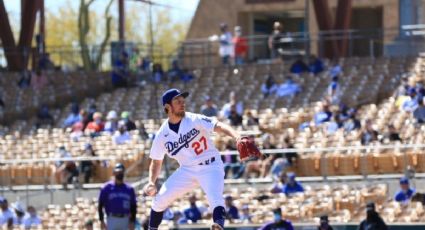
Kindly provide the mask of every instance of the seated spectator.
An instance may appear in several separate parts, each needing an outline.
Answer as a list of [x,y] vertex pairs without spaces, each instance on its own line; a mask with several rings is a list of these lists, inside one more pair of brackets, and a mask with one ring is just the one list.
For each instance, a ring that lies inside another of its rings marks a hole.
[[246,119],[246,125],[249,126],[255,126],[259,125],[259,119],[256,117],[254,117],[251,111],[247,111],[246,114],[245,121]]
[[163,81],[164,77],[164,72],[162,68],[162,65],[158,63],[157,63],[153,65],[152,75],[152,79],[154,83],[159,83],[159,82]]
[[275,93],[277,91],[278,87],[278,86],[275,81],[274,77],[270,74],[269,74],[266,80],[261,86],[261,90],[264,96],[264,98],[266,98],[270,95]]
[[127,111],[123,111],[121,114],[121,122],[123,122],[125,124],[127,132],[128,131],[136,130],[137,128],[135,122],[131,120],[131,116],[130,118],[131,113]]
[[287,182],[287,173],[283,171],[280,171],[280,172],[277,176],[273,177],[274,183],[270,189],[270,192],[274,194],[281,193],[282,193],[284,187]]
[[230,122],[230,125],[233,126],[241,126],[242,124],[243,119],[241,115],[238,114],[236,110],[236,106],[232,106],[231,109],[230,114],[228,118]]
[[104,130],[102,131],[109,132],[111,134],[113,134],[118,128],[118,116],[116,111],[112,110],[110,111],[109,111],[106,118],[107,120],[104,126]]
[[329,135],[335,134],[338,131],[339,127],[339,122],[338,118],[339,119],[337,115],[333,115],[335,116],[332,116],[330,121],[326,124],[326,133]]
[[131,136],[126,129],[125,123],[121,122],[120,122],[118,126],[118,130],[116,131],[115,132],[112,138],[113,138],[114,143],[118,145],[124,144],[130,141],[131,141]]
[[183,73],[180,78],[181,81],[185,83],[189,83],[190,81],[194,79],[194,77],[192,73],[192,72],[185,68],[184,70],[183,68]]
[[120,87],[127,87],[128,83],[129,72],[128,67],[128,54],[125,52],[121,52],[120,56],[113,64],[113,69],[111,73],[112,83],[113,86],[117,88]]
[[408,203],[416,191],[415,189],[410,187],[409,183],[409,179],[405,177],[404,177],[400,179],[400,189],[396,194],[394,198],[395,201],[403,203]]
[[177,226],[183,224],[187,224],[187,219],[186,219],[181,211],[175,211],[173,214],[173,219],[172,219],[175,225]]
[[252,219],[253,217],[250,213],[249,206],[246,204],[244,204],[241,209],[242,212],[240,216],[240,219],[244,225],[245,224],[253,223]]
[[183,75],[183,70],[181,69],[177,60],[174,60],[173,59],[171,68],[168,70],[167,75],[169,81],[172,82],[181,79]]
[[291,66],[290,68],[290,72],[296,74],[300,74],[304,72],[308,72],[309,70],[309,68],[302,59],[300,56]]
[[23,89],[27,88],[31,86],[31,79],[32,75],[30,71],[28,70],[24,70],[21,75],[21,77],[19,81],[18,80],[18,84],[19,88]]
[[24,228],[27,229],[35,229],[40,226],[41,226],[41,219],[37,214],[36,209],[32,206],[28,206],[27,210],[28,214],[28,215],[25,216],[24,221]]
[[84,126],[82,122],[77,122],[72,126],[71,131],[70,137],[72,141],[78,142],[81,137],[84,136]]
[[15,213],[13,220],[13,224],[15,227],[19,227],[23,226],[24,222],[25,212],[23,205],[19,202],[18,201],[14,203],[13,202],[12,207]]
[[45,87],[46,87],[48,83],[48,79],[47,78],[41,70],[36,70],[34,76],[31,77],[31,85],[33,89],[33,90],[37,91],[41,90]]
[[37,129],[41,127],[41,126],[48,125],[52,126],[54,122],[53,116],[50,113],[49,109],[47,105],[42,105],[37,114],[37,118],[36,127]]
[[233,141],[229,141],[226,146],[225,154],[222,155],[222,160],[224,164],[225,178],[229,178],[229,170],[231,170],[233,179],[237,179],[241,177],[243,174],[245,169],[244,164],[239,161],[237,155],[234,155],[226,154],[227,151],[235,151],[236,147]]
[[231,221],[236,220],[234,219],[239,219],[239,212],[237,208],[233,203],[233,199],[231,195],[227,195],[226,197],[225,195],[225,203],[226,219],[230,220]]
[[[97,161],[85,160],[80,162],[80,170],[81,172],[84,176],[84,183],[89,183],[91,179],[95,169],[95,165],[98,163]],[[96,157],[96,154],[91,144],[87,143],[85,146],[83,156],[86,157]]]
[[3,229],[12,229],[14,218],[14,214],[12,210],[13,209],[10,209],[8,204],[8,200],[3,197],[0,196],[0,210],[1,208],[0,217],[0,227]]
[[294,228],[291,222],[282,218],[282,213],[281,208],[275,208],[274,210],[273,208],[274,220],[274,221],[270,223],[267,223],[260,228],[258,229],[261,230],[275,230],[279,229],[290,230],[294,230]]
[[190,207],[184,210],[184,216],[188,221],[189,219],[192,223],[196,223],[203,218],[202,217],[202,216],[205,211],[206,210],[202,207],[198,207],[198,206],[196,203],[197,199],[195,194],[194,194],[189,197],[189,199]]
[[301,88],[296,82],[295,83],[289,75],[287,78],[286,76],[286,81],[279,86],[277,90],[277,96],[280,97],[291,96],[301,92]]
[[417,123],[421,124],[425,122],[425,111],[424,100],[422,99],[423,100],[418,100],[418,104],[417,108],[413,111],[413,115],[417,122]]
[[144,140],[148,140],[150,137],[149,133],[147,132],[145,127],[144,124],[140,124],[139,133],[141,139]]
[[[273,155],[277,158],[276,159],[272,161],[271,172],[273,178],[277,178],[281,172],[287,173],[286,172],[288,167],[295,166],[296,166],[296,162],[298,157],[298,153],[295,151],[290,151],[292,152],[287,152],[284,154],[284,158],[283,159],[283,154],[275,154]],[[289,137],[288,136],[284,138],[282,148],[287,149],[293,149],[294,147]]]
[[379,134],[377,130],[373,127],[372,122],[372,121],[368,119],[365,122],[364,128],[361,135],[361,141],[362,145],[367,145],[372,142],[378,140],[378,136]]
[[391,142],[400,141],[401,143],[402,139],[400,138],[399,131],[398,133],[394,126],[395,125],[390,124],[387,128],[387,132],[382,139],[382,142],[387,143]]
[[415,111],[415,110],[418,106],[418,102],[416,90],[413,88],[412,88],[408,90],[408,94],[409,98],[408,98],[404,101],[402,105],[402,109],[407,112],[411,112]]
[[340,127],[342,127],[345,122],[349,120],[350,116],[350,113],[355,112],[355,110],[350,108],[342,103],[340,103],[338,107],[338,111],[337,118],[339,126]]
[[332,116],[332,112],[330,110],[330,106],[325,103],[323,103],[321,110],[319,109],[314,115],[314,122],[316,126],[326,122],[330,121]]
[[213,117],[217,116],[218,111],[217,107],[213,102],[212,98],[208,96],[207,96],[205,100],[205,104],[201,106],[201,114],[202,114],[209,117]]
[[[68,189],[67,188],[68,183],[72,183],[74,181],[78,182],[78,178],[79,172],[77,166],[75,162],[71,160],[67,160],[65,161],[57,161],[55,164],[56,168],[55,169],[55,175],[59,176],[60,182],[63,185],[64,189]],[[70,153],[63,146],[61,147],[60,147],[57,153],[57,158],[68,159],[72,159],[72,157]]]
[[329,224],[328,216],[326,215],[322,216],[320,218],[320,225],[318,226],[318,230],[333,230],[333,229]]
[[356,112],[354,111],[350,111],[349,114],[350,117],[349,118],[343,125],[344,131],[347,133],[352,132],[350,131],[356,130],[361,128],[361,122],[356,117]]
[[309,66],[309,70],[312,74],[316,75],[322,72],[325,68],[324,63],[320,59],[313,55],[310,57]]
[[296,178],[295,173],[288,173],[288,180],[286,184],[284,186],[282,190],[282,192],[288,195],[300,192],[304,192],[304,189],[300,183],[296,181]]
[[96,136],[100,134],[100,132],[102,132],[104,128],[104,124],[102,120],[102,114],[99,112],[95,112],[93,115],[93,121],[89,122],[85,130],[91,135],[94,136]]
[[332,80],[327,89],[328,98],[331,103],[332,104],[334,105],[339,104],[340,100],[341,93],[340,92],[339,78],[338,76],[334,76],[333,78],[332,76]]
[[[260,177],[266,177],[269,173],[270,169],[272,165],[275,160],[282,157],[282,154],[268,154],[270,155],[265,155],[264,157],[257,160],[254,160],[246,162],[245,178],[247,178],[253,173],[257,174]],[[275,149],[276,147],[273,143],[272,145],[271,135],[265,133],[262,137],[262,149]]]
[[339,63],[337,59],[336,58],[333,62],[332,66],[329,69],[329,75],[332,79],[333,78],[342,74],[342,68]]
[[366,218],[362,221],[361,222],[357,229],[360,230],[369,230],[373,229],[380,230],[388,230],[388,227],[380,216],[379,213],[376,212],[375,208],[375,204],[371,202],[366,205]]
[[220,112],[220,116],[224,118],[228,118],[230,114],[232,105],[233,106],[235,106],[236,110],[237,113],[242,116],[244,111],[243,104],[241,101],[237,101],[235,92],[233,90],[229,95],[229,102],[228,102],[225,104]]
[[71,112],[65,120],[63,124],[64,129],[65,128],[73,126],[76,123],[82,121],[83,118],[80,112],[78,104],[74,103],[71,106]]
[[55,68],[55,66],[53,62],[52,62],[50,58],[50,54],[48,53],[44,53],[39,60],[38,67],[39,69],[44,70],[51,70]]

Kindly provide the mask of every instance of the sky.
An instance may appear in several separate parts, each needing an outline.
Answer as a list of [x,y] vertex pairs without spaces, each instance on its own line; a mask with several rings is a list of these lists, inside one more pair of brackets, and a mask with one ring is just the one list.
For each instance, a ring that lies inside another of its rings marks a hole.
[[[170,6],[165,8],[170,11],[172,20],[177,22],[182,21],[190,21],[194,14],[196,10],[199,0],[151,0],[152,2],[160,4]],[[71,5],[77,9],[79,5],[80,1],[78,0],[45,0],[45,8],[50,11],[55,11],[61,7],[65,6],[67,2],[71,2]],[[20,0],[4,0],[5,5],[8,12],[11,17],[19,18],[20,12]],[[102,13],[105,7],[99,7],[108,3],[108,0],[96,0],[96,1],[91,8],[95,10],[97,9]],[[136,5],[144,4],[133,0],[125,0],[125,9]],[[113,5],[111,12],[118,14],[117,6],[118,0],[113,0],[115,1]],[[165,7],[156,6],[155,8],[160,9]]]

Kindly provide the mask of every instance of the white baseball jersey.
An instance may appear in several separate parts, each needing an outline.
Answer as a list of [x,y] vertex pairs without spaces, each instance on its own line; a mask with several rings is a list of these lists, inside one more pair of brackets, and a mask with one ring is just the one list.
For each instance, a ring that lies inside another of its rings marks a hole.
[[186,166],[197,165],[201,162],[214,156],[216,156],[218,160],[220,156],[218,151],[215,147],[210,137],[217,122],[216,120],[203,115],[186,112],[184,117],[181,121],[178,132],[177,134],[169,128],[168,119],[163,123],[157,133],[153,142],[150,154],[150,158],[156,160],[163,160],[165,153],[171,158],[176,159],[181,166]]

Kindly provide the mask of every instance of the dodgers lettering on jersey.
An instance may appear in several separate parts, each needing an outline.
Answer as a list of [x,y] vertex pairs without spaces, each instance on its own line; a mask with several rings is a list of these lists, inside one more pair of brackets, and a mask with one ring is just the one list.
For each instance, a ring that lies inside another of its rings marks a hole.
[[162,160],[166,154],[170,157],[176,159],[181,166],[196,165],[203,160],[215,156],[219,157],[219,153],[215,147],[210,137],[217,122],[215,119],[209,118],[203,115],[186,112],[184,117],[181,122],[178,133],[176,133],[170,129],[167,120],[162,124],[155,136],[150,153],[150,158],[156,160]]

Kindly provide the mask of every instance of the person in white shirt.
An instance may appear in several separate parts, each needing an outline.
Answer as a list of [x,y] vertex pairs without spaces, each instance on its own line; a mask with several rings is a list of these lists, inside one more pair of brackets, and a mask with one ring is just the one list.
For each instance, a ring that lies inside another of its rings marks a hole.
[[17,201],[11,205],[15,213],[13,214],[15,214],[13,218],[13,225],[16,226],[22,226],[24,223],[25,210],[22,204],[18,201]]
[[118,130],[114,132],[113,139],[114,143],[118,145],[124,144],[130,141],[131,141],[131,136],[126,129],[126,126],[124,122],[122,121],[120,121],[118,125]]
[[234,91],[231,91],[229,95],[229,102],[225,104],[222,108],[220,112],[220,116],[227,119],[230,116],[232,107],[235,106],[236,112],[241,116],[242,116],[244,111],[242,102],[236,100],[236,95]]
[[233,40],[231,32],[228,31],[228,27],[226,23],[221,23],[220,25],[220,29],[222,33],[219,38],[220,47],[219,48],[219,54],[222,59],[222,64],[225,65],[230,65],[231,57],[235,56],[234,55],[234,48],[232,40]]
[[12,210],[9,207],[7,199],[3,198],[5,197],[0,197],[0,210],[1,208],[0,217],[0,228],[5,228],[3,227],[11,228],[13,225],[14,214]]
[[41,220],[39,216],[37,215],[36,210],[33,206],[29,206],[27,210],[28,212],[28,214],[24,217],[24,221],[23,221],[25,229],[29,229],[32,227],[36,227],[41,225]]

